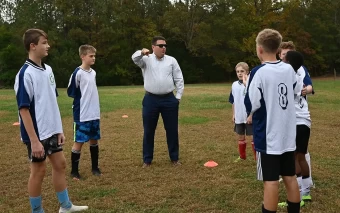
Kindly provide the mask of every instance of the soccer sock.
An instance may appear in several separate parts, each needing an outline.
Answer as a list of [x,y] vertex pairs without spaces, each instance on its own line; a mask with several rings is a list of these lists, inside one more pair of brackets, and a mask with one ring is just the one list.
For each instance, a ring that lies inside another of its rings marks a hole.
[[44,213],[44,211],[42,207],[42,197],[40,196],[36,197],[29,197],[31,207],[32,211],[32,213]]
[[72,168],[71,173],[78,173],[79,171],[79,162],[81,153],[80,149],[79,151],[77,150],[73,150],[72,148],[71,158]]
[[98,169],[98,165],[99,149],[98,144],[91,144],[90,147],[91,158],[92,164],[92,170]]
[[307,163],[309,167],[309,172],[310,170],[309,174],[310,178],[310,182],[311,186],[315,185],[313,183],[311,172],[311,161],[309,152],[307,152],[307,154],[305,156]]
[[287,200],[287,209],[288,213],[299,213],[300,211],[300,202],[296,203],[291,202]]
[[300,202],[302,199],[302,179],[301,175],[297,175],[297,180],[299,188],[300,196]]
[[254,158],[256,161],[256,152],[254,142],[255,141],[251,141],[253,153],[254,153]]
[[246,159],[246,144],[245,140],[239,140],[238,142],[239,154],[241,159]]
[[262,204],[262,213],[276,213],[276,211],[271,211],[264,208],[264,204]]
[[59,201],[62,208],[68,209],[72,207],[72,204],[70,200],[68,195],[68,191],[66,187],[65,190],[56,193]]
[[302,179],[302,195],[309,195],[310,193],[311,180],[309,176],[303,176]]

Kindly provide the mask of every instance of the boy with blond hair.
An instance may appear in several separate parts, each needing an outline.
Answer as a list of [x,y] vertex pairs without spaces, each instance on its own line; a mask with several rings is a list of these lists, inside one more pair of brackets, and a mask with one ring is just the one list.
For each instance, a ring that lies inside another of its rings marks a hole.
[[67,91],[69,97],[74,98],[73,105],[74,129],[74,144],[72,148],[71,159],[72,164],[71,177],[78,181],[81,177],[79,173],[79,164],[82,146],[86,142],[90,141],[90,149],[93,175],[100,176],[102,174],[98,166],[99,151],[98,142],[100,138],[100,107],[98,91],[96,83],[96,72],[91,67],[95,62],[96,49],[90,45],[81,45],[79,48],[79,55],[82,61],[81,66],[77,67],[71,75]]
[[279,176],[282,176],[287,192],[287,208],[289,213],[298,213],[300,210],[300,200],[298,184],[295,175],[295,165],[294,152],[296,148],[295,142],[296,128],[296,119],[294,101],[294,95],[300,89],[295,87],[297,82],[295,72],[289,64],[277,60],[276,56],[282,40],[282,37],[278,31],[271,29],[264,29],[257,35],[256,42],[256,50],[258,58],[264,62],[252,70],[248,81],[247,93],[245,99],[247,114],[252,114],[254,143],[257,154],[257,175],[259,180],[263,180],[264,186],[264,199],[262,209],[262,213],[271,213],[277,211],[279,190]]
[[14,88],[16,96],[20,119],[20,126],[21,138],[27,147],[28,151],[28,156],[31,162],[31,171],[28,183],[28,190],[32,213],[43,213],[41,192],[42,184],[46,171],[46,157],[48,157],[52,167],[52,180],[60,205],[59,213],[74,212],[81,211],[89,208],[86,206],[77,206],[73,205],[69,198],[66,183],[65,175],[66,161],[63,152],[62,146],[65,142],[65,138],[63,133],[61,117],[57,101],[58,94],[52,68],[46,64],[42,63],[42,59],[48,55],[49,46],[47,34],[43,31],[39,29],[28,29],[23,36],[24,46],[28,53],[28,58],[16,76]]
[[254,144],[252,138],[252,134],[251,116],[248,117],[245,109],[244,100],[246,88],[244,82],[243,84],[243,79],[244,75],[249,75],[249,67],[247,63],[243,62],[239,62],[235,67],[236,74],[239,80],[233,83],[229,98],[229,102],[232,104],[232,108],[233,114],[232,121],[235,125],[234,130],[238,135],[238,143],[239,157],[233,162],[238,162],[246,159],[246,135],[251,137],[250,139],[252,146],[253,151],[256,159],[256,153],[254,148]]

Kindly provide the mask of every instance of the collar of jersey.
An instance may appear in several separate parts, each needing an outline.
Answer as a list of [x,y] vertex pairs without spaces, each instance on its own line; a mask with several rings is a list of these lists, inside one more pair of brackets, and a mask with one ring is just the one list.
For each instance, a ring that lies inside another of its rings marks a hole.
[[43,66],[41,67],[34,62],[30,59],[27,59],[25,63],[29,65],[34,67],[35,68],[43,71],[46,70],[45,65],[44,63],[40,64]]
[[266,61],[262,63],[264,64],[277,64],[281,62],[281,60],[279,60],[272,62],[270,62]]
[[163,61],[165,57],[165,55],[160,59],[158,59],[156,55],[153,53],[152,52],[153,57],[157,60],[159,61]]
[[83,70],[83,71],[88,73],[92,72],[92,68],[91,67],[89,71],[88,69],[88,71],[84,69],[79,66],[79,69]]

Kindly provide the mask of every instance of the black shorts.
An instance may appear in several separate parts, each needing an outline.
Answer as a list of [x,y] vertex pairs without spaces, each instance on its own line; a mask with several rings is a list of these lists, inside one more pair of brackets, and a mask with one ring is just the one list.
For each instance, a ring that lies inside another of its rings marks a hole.
[[54,135],[42,141],[41,142],[44,147],[45,153],[43,158],[37,158],[32,156],[31,143],[26,143],[27,148],[28,152],[28,156],[31,162],[41,162],[45,161],[46,157],[47,156],[57,152],[59,152],[63,150],[61,145],[58,145],[58,140],[57,135]]
[[269,181],[278,181],[280,175],[283,176],[294,176],[295,174],[295,158],[294,151],[290,152],[287,152],[280,155],[274,155],[263,153],[257,152],[257,178],[258,180]]
[[307,152],[310,135],[310,128],[306,125],[297,125],[296,128],[296,152],[306,154]]
[[235,124],[234,131],[239,135],[245,135],[249,136],[253,135],[252,126],[251,124],[246,124],[242,123],[244,124]]

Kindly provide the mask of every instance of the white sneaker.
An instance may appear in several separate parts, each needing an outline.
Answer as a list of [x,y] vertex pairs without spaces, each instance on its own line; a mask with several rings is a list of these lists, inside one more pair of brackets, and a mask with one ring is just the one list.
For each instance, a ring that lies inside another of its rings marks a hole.
[[59,212],[60,213],[67,213],[76,212],[83,211],[88,209],[88,206],[77,206],[72,204],[71,208],[67,209],[66,209],[62,207],[60,207]]

